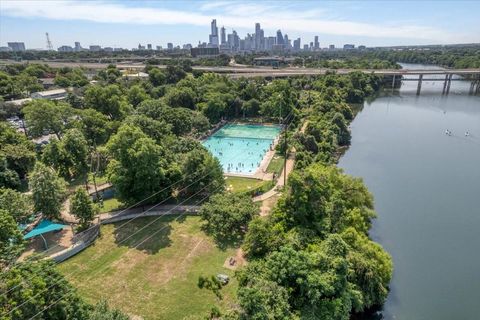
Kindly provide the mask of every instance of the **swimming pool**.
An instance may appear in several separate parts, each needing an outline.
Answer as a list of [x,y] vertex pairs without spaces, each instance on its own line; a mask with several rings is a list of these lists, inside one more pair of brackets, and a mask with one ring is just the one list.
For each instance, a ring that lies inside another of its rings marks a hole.
[[268,125],[228,124],[221,128],[214,134],[202,142],[202,143],[213,155],[219,159],[225,173],[234,173],[252,175],[256,172],[266,153],[270,149],[281,130],[280,126]]

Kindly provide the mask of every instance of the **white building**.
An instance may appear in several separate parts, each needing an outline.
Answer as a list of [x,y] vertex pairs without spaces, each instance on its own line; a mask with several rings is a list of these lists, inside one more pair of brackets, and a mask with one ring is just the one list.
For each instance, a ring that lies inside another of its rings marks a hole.
[[67,95],[67,91],[64,89],[53,89],[55,90],[50,90],[32,93],[30,98],[37,99],[59,100],[65,99]]

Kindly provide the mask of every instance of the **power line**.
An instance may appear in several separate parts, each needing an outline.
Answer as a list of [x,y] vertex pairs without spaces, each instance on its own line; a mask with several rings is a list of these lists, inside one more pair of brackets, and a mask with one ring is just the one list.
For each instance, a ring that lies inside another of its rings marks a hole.
[[[171,211],[177,207],[182,203],[188,200],[213,183],[215,181],[211,181],[210,183],[205,186],[196,193],[183,201],[178,205],[166,212],[167,213]],[[189,185],[179,190],[184,190],[212,173],[216,169],[213,169],[205,175],[189,184]],[[144,213],[150,211],[156,207],[163,203],[167,200],[173,197],[173,195],[171,195],[166,199],[157,204],[142,212]],[[136,219],[140,217],[144,217],[145,216],[137,215],[120,226],[118,229],[122,228],[129,223]],[[152,197],[152,195],[138,202],[134,205],[128,208],[121,211],[118,215],[133,207],[142,202]],[[181,181],[185,180],[188,177],[184,177],[184,178],[157,192],[157,194],[176,184]],[[4,294],[7,294],[24,283],[22,282],[10,289]],[[136,232],[139,232],[149,225],[147,225]],[[86,230],[88,230],[93,228],[97,226],[93,226]],[[65,275],[68,276],[74,273],[72,273]],[[31,280],[34,276],[28,279]],[[242,153],[240,151],[237,155]],[[121,241],[127,240],[126,238]],[[152,223],[156,221],[156,218]],[[22,305],[27,302],[25,301]],[[128,237],[129,238],[132,236]]]
[[[204,189],[211,185],[215,181],[212,181],[204,187],[191,196],[181,202],[174,207],[163,214],[160,215],[156,218],[144,226],[127,237],[118,242],[117,246],[118,245],[124,242],[129,239],[136,234],[140,232],[160,219],[164,216],[170,213],[175,209],[198,194]],[[55,282],[47,288],[30,297],[22,303],[12,309],[3,314],[7,314],[11,313],[27,303],[29,301],[36,297],[40,294],[50,289],[64,279],[63,278]],[[63,277],[71,276],[77,272],[73,272]],[[186,214],[186,211],[178,216],[177,219],[182,216]],[[197,204],[210,196],[208,195],[201,200]],[[43,309],[40,313],[50,307],[49,305],[47,308]],[[38,315],[39,313],[30,318],[32,319]],[[220,189],[222,187],[218,187],[216,190]],[[138,247],[139,243],[138,245],[132,248]],[[100,267],[97,271],[102,269]],[[127,252],[132,249],[131,247]],[[157,230],[155,234],[159,232]],[[65,293],[62,297],[66,295]],[[57,302],[61,300],[60,298]]]
[[[165,199],[151,207],[147,210],[142,212],[147,212],[160,205],[164,203],[173,197],[173,195],[170,195],[169,197]],[[210,171],[210,172],[186,186],[179,190],[181,191],[191,186],[202,179],[206,177],[214,171]],[[140,203],[153,196],[154,195],[151,195],[143,200],[119,212],[117,215],[121,215],[124,212],[134,207]],[[122,228],[127,224],[141,216],[142,215],[137,215],[131,219],[121,225],[118,229]],[[161,192],[186,179],[186,177],[157,192],[157,194]],[[3,294],[7,294],[19,286],[23,284],[24,283],[19,283],[19,284],[11,288],[6,292]],[[87,231],[91,230],[97,226],[95,225],[91,227],[84,231],[83,237],[85,237],[87,232]],[[58,244],[50,248],[51,249],[56,247],[60,245]],[[33,275],[29,280],[34,277]],[[22,263],[18,263],[16,264],[20,264]]]

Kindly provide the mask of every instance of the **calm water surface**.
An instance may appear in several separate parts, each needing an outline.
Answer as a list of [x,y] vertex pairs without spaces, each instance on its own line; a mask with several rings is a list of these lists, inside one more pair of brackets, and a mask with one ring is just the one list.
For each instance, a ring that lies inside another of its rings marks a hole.
[[[404,319],[447,320],[480,319],[480,96],[468,96],[469,82],[453,82],[448,96],[441,96],[443,82],[423,82],[421,96],[415,96],[417,82],[405,82],[397,93],[386,92],[370,103],[366,103],[351,125],[352,133],[351,147],[341,159],[339,165],[349,174],[363,178],[369,189],[374,195],[378,216],[370,233],[393,257],[395,269],[389,297],[383,312],[385,319]],[[405,65],[405,68],[425,68],[425,66]],[[453,132],[451,137],[445,134],[446,128]],[[471,136],[464,136],[467,130]]]

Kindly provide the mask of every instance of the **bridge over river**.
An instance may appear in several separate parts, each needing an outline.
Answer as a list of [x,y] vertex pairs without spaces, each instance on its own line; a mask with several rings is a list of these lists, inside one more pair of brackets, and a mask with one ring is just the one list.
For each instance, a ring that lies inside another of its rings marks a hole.
[[[448,95],[450,88],[451,81],[467,80],[471,81],[470,94],[476,94],[480,93],[480,69],[440,69],[436,70],[428,69],[416,70],[410,69],[346,69],[309,68],[297,67],[289,67],[276,69],[269,67],[246,66],[238,65],[235,66],[221,66],[217,67],[203,66],[193,66],[193,70],[223,74],[232,78],[239,78],[243,77],[248,78],[260,77],[269,78],[283,78],[295,76],[308,76],[323,75],[329,72],[334,72],[337,74],[347,74],[354,71],[360,71],[366,73],[392,78],[392,87],[395,86],[396,81],[418,81],[417,94],[420,94],[422,83],[424,81],[444,81],[443,93]],[[81,67],[86,69],[95,70],[106,68],[109,64],[107,63],[98,63],[79,61],[78,62],[59,60],[32,60],[27,63],[35,63],[46,64],[54,68],[69,67]],[[146,65],[140,62],[127,62],[116,64],[117,68],[124,70],[143,71]],[[26,63],[12,60],[0,60],[0,65],[20,63]],[[166,65],[159,65],[158,68],[166,68]]]

